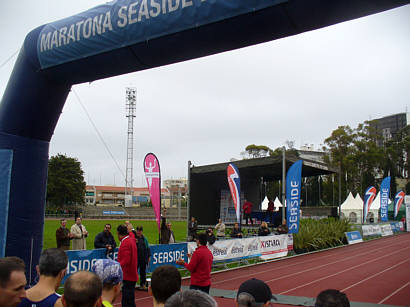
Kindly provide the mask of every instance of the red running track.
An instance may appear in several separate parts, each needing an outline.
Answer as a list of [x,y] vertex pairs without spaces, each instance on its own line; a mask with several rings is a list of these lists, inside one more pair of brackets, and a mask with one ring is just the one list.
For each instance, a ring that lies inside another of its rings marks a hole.
[[[410,301],[410,232],[402,234],[319,252],[281,259],[276,261],[229,271],[219,272],[212,275],[212,289],[236,290],[243,281],[254,277],[265,281],[275,294],[297,297],[316,297],[319,292],[325,289],[334,288],[346,293],[350,301],[357,302],[407,306]],[[136,302],[138,307],[152,306],[152,300],[146,292],[136,291]],[[220,307],[235,306],[233,299],[215,297]],[[189,285],[189,279],[183,281],[183,285]],[[121,302],[117,302],[114,306],[119,306]],[[276,303],[275,306],[285,306]]]

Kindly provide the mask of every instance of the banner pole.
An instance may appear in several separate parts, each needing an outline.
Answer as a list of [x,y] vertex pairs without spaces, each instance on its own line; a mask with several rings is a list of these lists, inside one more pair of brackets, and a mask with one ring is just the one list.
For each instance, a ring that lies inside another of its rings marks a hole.
[[285,200],[286,186],[286,168],[285,161],[286,149],[284,145],[282,148],[282,154],[283,152],[282,159],[282,206],[282,224],[284,223],[286,214],[285,215],[286,198]]
[[158,163],[159,173],[159,213],[160,221],[159,238],[159,245],[161,241],[161,211],[162,203],[161,186],[161,178],[160,165],[158,160],[157,158]]

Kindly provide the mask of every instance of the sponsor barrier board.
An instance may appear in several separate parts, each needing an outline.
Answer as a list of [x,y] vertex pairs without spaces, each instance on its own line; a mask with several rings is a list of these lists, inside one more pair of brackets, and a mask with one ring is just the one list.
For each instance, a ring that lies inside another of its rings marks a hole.
[[399,223],[400,231],[405,231],[403,222],[400,221]]
[[[226,261],[234,259],[253,257],[260,256],[263,260],[286,256],[288,252],[288,234],[284,235],[273,235],[261,237],[256,237],[240,239],[236,239],[216,241],[213,245],[208,246],[214,257],[214,261]],[[197,247],[195,242],[188,242],[188,253],[192,254]]]
[[381,234],[382,236],[386,236],[393,235],[393,231],[391,225],[392,224],[384,224],[380,226],[381,228]]
[[393,233],[400,232],[400,226],[399,222],[392,222],[390,223]]
[[288,234],[288,249],[289,251],[293,250],[293,234]]
[[363,240],[359,231],[354,231],[350,232],[345,232],[345,235],[347,239],[348,243],[349,244],[353,244],[363,242]]
[[381,229],[380,225],[362,225],[362,232],[364,237],[368,236],[372,236],[381,235]]

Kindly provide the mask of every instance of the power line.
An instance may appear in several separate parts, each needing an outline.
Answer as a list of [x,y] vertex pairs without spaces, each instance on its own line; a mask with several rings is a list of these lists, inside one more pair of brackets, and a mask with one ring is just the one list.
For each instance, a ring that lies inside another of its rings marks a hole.
[[21,49],[16,50],[5,62],[4,62],[0,65],[0,69],[1,68],[7,64],[19,51]]
[[104,140],[102,136],[97,128],[88,112],[82,102],[79,96],[72,86],[71,90],[75,95],[78,101],[85,113],[93,127],[98,136],[109,154],[125,180],[125,175],[121,168],[111,152],[108,146]]

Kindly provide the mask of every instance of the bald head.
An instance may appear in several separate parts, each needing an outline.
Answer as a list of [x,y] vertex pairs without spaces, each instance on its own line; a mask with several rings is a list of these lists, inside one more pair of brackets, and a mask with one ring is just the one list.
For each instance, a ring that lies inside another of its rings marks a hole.
[[64,294],[62,298],[63,305],[66,307],[90,307],[99,306],[101,301],[102,287],[102,282],[98,276],[94,273],[87,271],[79,271],[70,276],[66,281],[64,285]]

